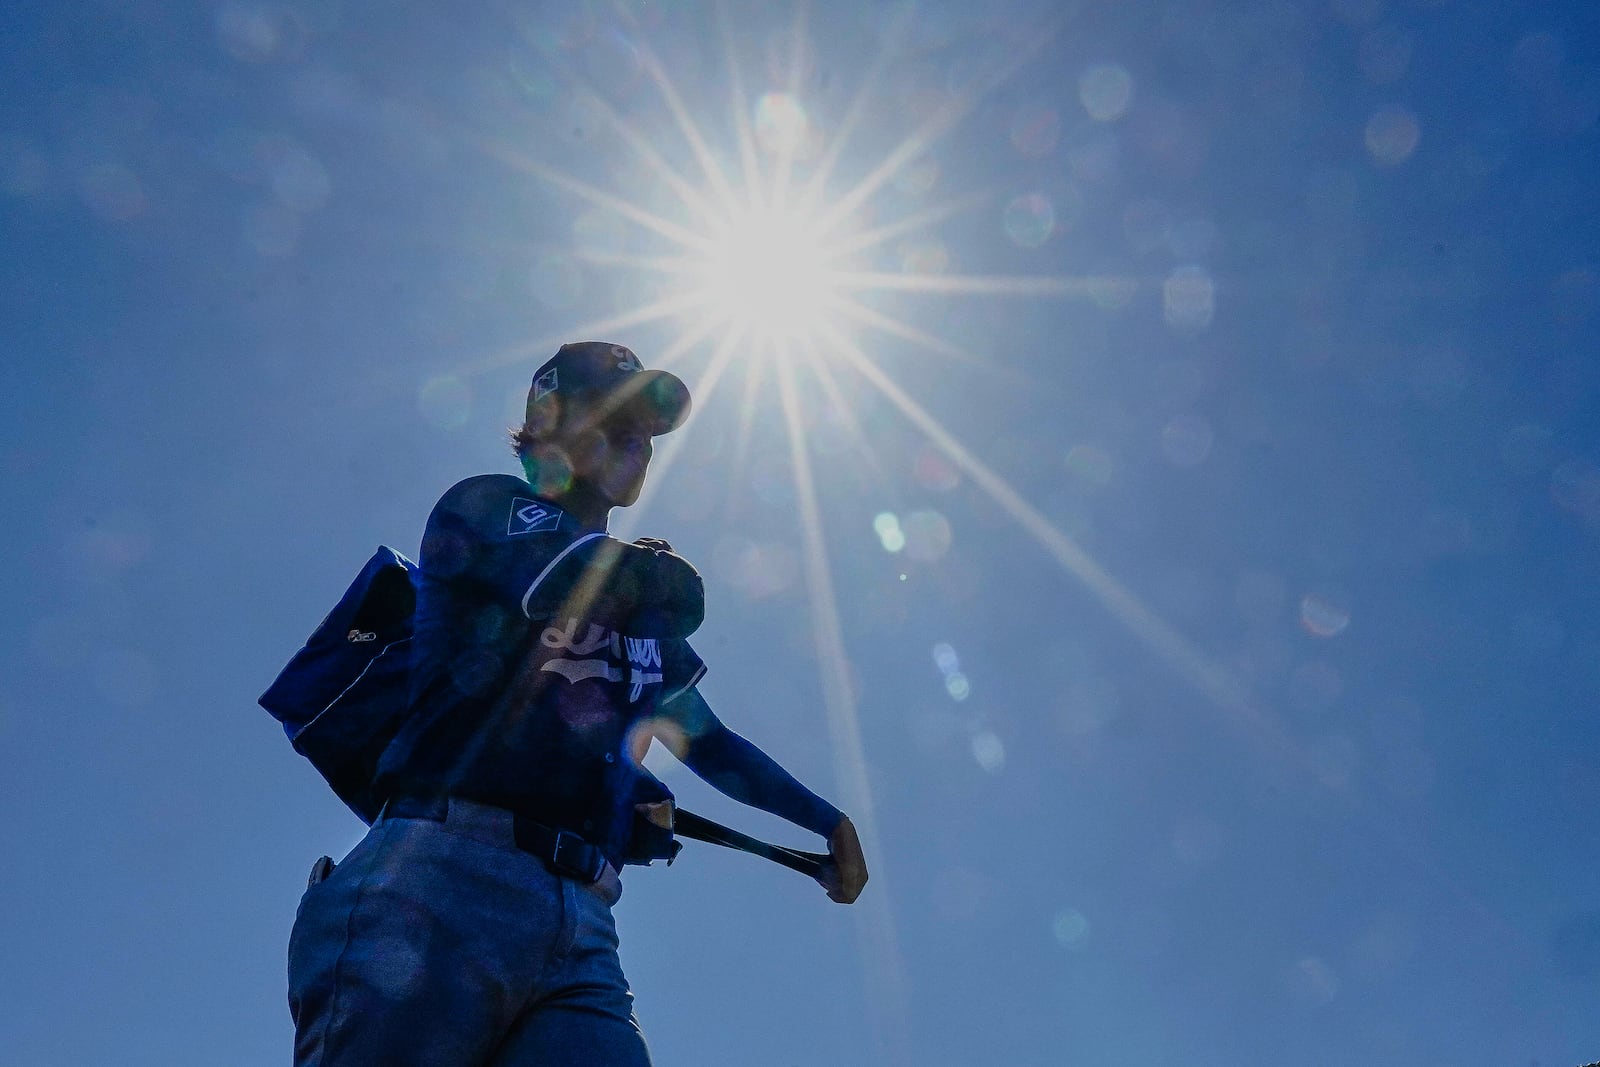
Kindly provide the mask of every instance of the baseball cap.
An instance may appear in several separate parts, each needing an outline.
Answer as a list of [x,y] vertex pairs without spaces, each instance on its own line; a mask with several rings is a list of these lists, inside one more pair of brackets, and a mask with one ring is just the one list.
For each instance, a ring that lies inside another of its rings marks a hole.
[[564,407],[580,404],[600,421],[621,413],[647,424],[652,435],[661,435],[679,427],[687,416],[691,402],[688,388],[678,377],[666,371],[645,369],[634,352],[624,345],[598,341],[584,341],[565,344],[536,371],[527,399],[525,422],[526,426],[554,425]]

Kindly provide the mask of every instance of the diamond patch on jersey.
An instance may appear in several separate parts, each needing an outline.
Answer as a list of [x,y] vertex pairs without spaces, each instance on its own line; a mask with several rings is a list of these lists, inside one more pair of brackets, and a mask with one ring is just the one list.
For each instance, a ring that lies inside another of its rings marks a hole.
[[519,497],[512,501],[508,524],[507,536],[515,536],[556,529],[564,513],[550,505],[526,498]]

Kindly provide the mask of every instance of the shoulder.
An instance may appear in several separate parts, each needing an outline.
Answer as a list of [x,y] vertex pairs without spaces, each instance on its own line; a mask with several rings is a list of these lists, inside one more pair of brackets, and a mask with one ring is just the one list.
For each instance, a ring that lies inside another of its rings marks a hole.
[[532,496],[532,488],[522,479],[506,474],[486,474],[466,478],[454,484],[439,499],[436,509],[464,512],[508,500],[514,495]]
[[537,497],[533,488],[524,480],[507,474],[489,474],[471,477],[458,482],[446,491],[435,506],[429,520],[430,527],[446,526],[458,529],[465,527],[486,540],[522,540],[530,535],[560,533],[569,535],[577,530],[576,522],[555,504]]
[[513,505],[520,500],[524,505],[536,502],[532,488],[522,479],[503,474],[488,474],[467,478],[450,487],[440,498],[433,510],[433,519],[447,516],[467,520],[473,525],[492,523],[510,528]]

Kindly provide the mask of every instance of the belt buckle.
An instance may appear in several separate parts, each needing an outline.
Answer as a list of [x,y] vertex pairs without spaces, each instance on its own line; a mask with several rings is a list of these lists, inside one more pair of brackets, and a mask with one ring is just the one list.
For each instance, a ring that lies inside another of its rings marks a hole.
[[565,830],[557,830],[551,857],[552,863],[557,869],[582,878],[591,883],[599,880],[603,872],[605,859],[598,849],[594,849],[595,861],[592,869],[586,869],[574,859],[570,859],[563,854],[567,849],[578,850],[594,847],[577,835]]

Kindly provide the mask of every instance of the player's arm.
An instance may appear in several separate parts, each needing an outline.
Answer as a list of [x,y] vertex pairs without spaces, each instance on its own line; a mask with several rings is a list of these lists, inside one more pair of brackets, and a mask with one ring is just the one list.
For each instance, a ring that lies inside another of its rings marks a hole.
[[869,876],[853,823],[835,807],[810,791],[763,751],[722,723],[696,688],[690,687],[658,706],[650,731],[682,762],[717,790],[740,802],[764,810],[827,838],[833,862],[818,878],[833,900],[848,904],[858,897]]

